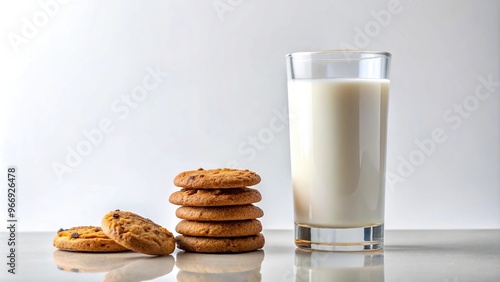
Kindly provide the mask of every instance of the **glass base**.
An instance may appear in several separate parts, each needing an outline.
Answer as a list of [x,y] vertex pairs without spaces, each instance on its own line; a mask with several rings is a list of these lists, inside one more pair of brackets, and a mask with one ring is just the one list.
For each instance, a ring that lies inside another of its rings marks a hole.
[[384,232],[384,224],[373,226],[354,228],[323,228],[304,225],[295,224],[295,245],[301,249],[327,251],[363,251],[378,250],[383,248]]

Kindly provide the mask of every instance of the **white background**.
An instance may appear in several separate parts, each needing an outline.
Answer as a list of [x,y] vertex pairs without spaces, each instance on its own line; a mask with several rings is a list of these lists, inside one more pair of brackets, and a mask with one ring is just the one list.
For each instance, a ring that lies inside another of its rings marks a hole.
[[[0,168],[3,172],[0,217],[6,219],[6,169],[13,164],[18,169],[17,212],[20,231],[51,231],[77,225],[99,225],[102,215],[113,209],[130,210],[150,218],[172,230],[178,221],[174,214],[176,207],[168,202],[169,195],[176,190],[172,183],[173,176],[184,170],[230,166],[252,169],[264,179],[258,186],[264,199],[258,204],[265,212],[263,223],[265,229],[287,229],[293,227],[292,202],[288,138],[285,54],[296,51],[353,48],[389,51],[393,54],[388,139],[388,171],[391,176],[386,193],[386,229],[423,229],[500,228],[500,35],[500,0],[478,1],[349,1],[245,1],[241,0],[139,1],[84,1],[64,3],[42,0],[38,1],[2,1],[0,5]],[[83,132],[95,132],[102,121],[113,128],[90,146]],[[155,86],[129,107],[121,100],[140,90],[144,80]],[[79,146],[86,155],[67,163],[66,157]],[[69,168],[58,179],[54,164]],[[437,130],[442,142],[431,145],[429,140]],[[157,81],[151,79],[148,69],[161,71]],[[418,146],[419,141],[427,144],[425,151]],[[477,89],[481,99],[474,96]]]

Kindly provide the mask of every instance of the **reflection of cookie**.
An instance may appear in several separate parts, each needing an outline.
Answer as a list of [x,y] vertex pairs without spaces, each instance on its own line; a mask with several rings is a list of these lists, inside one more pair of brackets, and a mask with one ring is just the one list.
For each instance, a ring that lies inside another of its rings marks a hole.
[[256,270],[241,272],[217,273],[200,273],[183,271],[179,271],[177,275],[177,281],[182,282],[217,282],[234,281],[257,282],[261,282],[261,275],[260,271]]
[[139,255],[133,252],[111,253],[99,253],[77,252],[70,252],[59,250],[55,250],[53,254],[53,259],[58,269],[69,272],[95,273],[98,272],[107,272],[125,265],[136,259],[140,259]]
[[253,219],[262,217],[264,214],[262,210],[258,207],[251,204],[246,205],[236,206],[207,207],[189,207],[185,206],[179,207],[176,211],[176,216],[182,219],[204,221],[217,221],[240,220]]
[[251,251],[259,249],[263,247],[265,242],[263,234],[259,234],[254,236],[227,238],[220,238],[198,237],[180,235],[176,237],[178,248],[188,251],[206,253],[235,253]]
[[234,188],[230,189],[182,189],[171,194],[169,200],[172,204],[188,206],[227,206],[251,204],[261,200],[261,194],[256,189],[248,188]]
[[235,254],[228,255],[218,254],[202,254],[186,252],[178,252],[176,258],[176,265],[181,271],[185,271],[199,273],[218,273],[241,272],[255,270],[259,271],[264,258],[264,251],[258,249],[258,251]]
[[106,274],[102,282],[131,282],[148,281],[166,275],[172,271],[175,264],[175,261],[173,257],[169,255],[170,256],[152,257],[147,257],[130,263],[120,268],[114,270]]
[[107,213],[102,220],[101,227],[105,234],[120,244],[134,251],[146,254],[155,255],[166,255],[172,253],[175,248],[175,240],[172,234],[166,229],[150,220],[130,212],[117,210]]
[[127,248],[120,245],[111,239],[102,231],[100,227],[90,226],[80,226],[67,229],[60,229],[53,240],[53,245],[57,248],[74,251],[97,252],[114,252],[127,250]]
[[181,173],[174,178],[174,185],[179,187],[190,188],[233,188],[250,186],[258,184],[261,180],[260,176],[254,172],[248,170],[228,169],[230,168],[205,170],[200,168],[199,170],[187,171]]
[[239,237],[259,234],[262,230],[262,226],[259,220],[253,219],[248,220],[234,221],[226,221],[222,222],[214,221],[193,221],[183,220],[178,223],[175,231],[181,234],[190,236],[213,237]]

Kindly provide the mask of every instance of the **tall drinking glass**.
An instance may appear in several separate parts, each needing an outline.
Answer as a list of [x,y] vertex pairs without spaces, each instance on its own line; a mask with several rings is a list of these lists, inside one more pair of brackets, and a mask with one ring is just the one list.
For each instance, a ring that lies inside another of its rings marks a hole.
[[388,106],[390,53],[385,52],[363,51],[322,51],[292,53],[287,55],[288,98],[290,121],[290,141],[295,221],[295,243],[299,248],[316,250],[337,251],[351,251],[374,250],[383,248],[384,232],[384,210],[387,122]]

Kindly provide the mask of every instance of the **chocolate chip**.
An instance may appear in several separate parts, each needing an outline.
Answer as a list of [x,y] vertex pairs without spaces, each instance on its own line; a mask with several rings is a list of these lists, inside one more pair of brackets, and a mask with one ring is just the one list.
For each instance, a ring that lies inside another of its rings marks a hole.
[[119,217],[120,216],[116,213],[114,213],[113,216],[113,218],[118,219]]
[[59,233],[65,230],[66,229],[61,228],[56,232]]
[[71,234],[71,238],[78,238],[79,236],[80,235],[76,232],[75,232]]
[[196,177],[194,176],[190,176],[188,179],[189,183],[191,181],[194,181]]
[[196,194],[197,193],[197,189],[186,189],[187,194],[189,195]]
[[121,211],[118,209],[114,210],[117,211]]
[[75,268],[73,268],[72,267],[71,272],[77,272],[75,273],[79,272],[79,269]]

